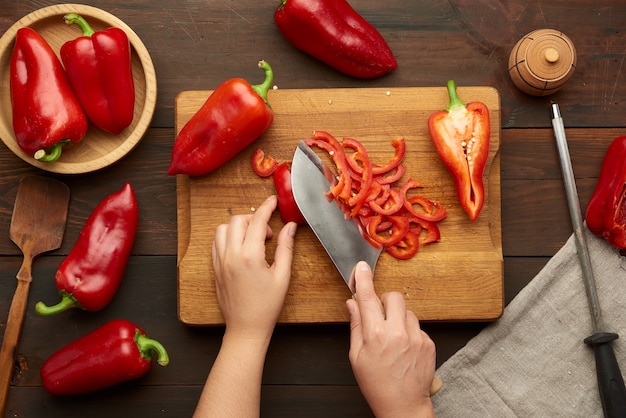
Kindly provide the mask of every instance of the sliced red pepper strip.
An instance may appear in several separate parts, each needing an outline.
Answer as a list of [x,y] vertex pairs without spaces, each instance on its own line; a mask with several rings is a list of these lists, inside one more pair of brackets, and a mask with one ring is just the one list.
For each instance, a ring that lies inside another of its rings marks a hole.
[[[393,216],[375,215],[369,218],[367,226],[367,232],[373,240],[383,245],[392,245],[403,239],[409,229],[409,223],[408,218],[401,216]],[[386,220],[391,222],[391,226],[385,230],[381,231],[377,230],[381,223]]]
[[[420,244],[424,245],[429,243],[436,242],[440,241],[440,231],[438,225],[434,222],[422,219],[418,217],[408,217],[409,223],[417,223],[419,226],[419,228],[411,227],[410,230],[414,233],[420,233]],[[426,236],[422,238],[423,232],[426,229]]]
[[304,141],[310,146],[316,146],[326,151],[335,164],[337,169],[338,182],[331,190],[332,195],[347,202],[350,198],[352,194],[351,178],[349,174],[349,168],[343,147],[335,137],[324,131],[314,131],[314,136]]
[[395,149],[395,153],[393,157],[383,166],[373,166],[373,174],[376,175],[384,174],[390,171],[398,166],[402,161],[404,157],[406,150],[406,144],[404,138],[399,138],[392,140],[392,145]]
[[484,203],[484,194],[483,173],[489,155],[490,129],[489,110],[485,104],[480,102],[473,102],[466,105],[459,99],[456,90],[456,83],[451,79],[447,84],[450,101],[449,107],[445,110],[433,113],[429,118],[428,125],[431,138],[442,161],[453,176],[459,201],[471,220],[475,221],[478,217]]
[[378,203],[378,199],[369,202],[370,206],[376,213],[386,215],[392,215],[399,211],[404,205],[404,200],[401,194],[398,190],[394,189],[389,189],[389,195],[387,199],[381,204]]
[[404,260],[408,259],[412,257],[418,252],[420,245],[419,236],[409,230],[405,235],[402,240],[395,244],[386,247],[385,251],[397,259]]
[[387,174],[383,175],[376,176],[375,181],[381,184],[391,184],[396,182],[400,180],[404,175],[406,171],[406,166],[403,164],[399,164],[395,169],[395,171]]
[[262,177],[268,177],[273,175],[276,170],[278,166],[278,161],[271,156],[265,154],[264,150],[258,148],[252,153],[251,163],[252,167],[256,174]]
[[348,205],[353,208],[352,212],[353,216],[358,210],[368,195],[372,182],[373,176],[371,163],[367,152],[361,143],[351,138],[343,138],[343,146],[351,148],[356,150],[355,157],[357,160],[361,161],[362,175],[360,182],[360,187],[356,194],[350,197],[348,201]]

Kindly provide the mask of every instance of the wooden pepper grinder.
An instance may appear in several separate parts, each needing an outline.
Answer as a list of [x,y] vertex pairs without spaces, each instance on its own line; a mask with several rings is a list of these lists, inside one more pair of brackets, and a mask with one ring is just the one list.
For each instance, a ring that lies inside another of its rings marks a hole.
[[509,58],[509,74],[515,85],[521,90],[528,94],[536,96],[546,96],[554,93],[563,87],[573,74],[577,61],[575,47],[569,38],[561,32],[553,29],[541,29],[529,33],[517,42],[512,51]]

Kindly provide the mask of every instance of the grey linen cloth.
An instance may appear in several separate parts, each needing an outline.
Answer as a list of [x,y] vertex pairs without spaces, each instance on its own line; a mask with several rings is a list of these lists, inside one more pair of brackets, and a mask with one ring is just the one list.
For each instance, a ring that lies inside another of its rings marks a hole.
[[[595,358],[592,349],[583,343],[583,339],[592,334],[592,321],[573,234],[564,245],[529,284],[509,303],[500,319],[488,326],[443,364],[436,372],[443,382],[443,387],[432,398],[437,417],[603,417],[596,377]],[[626,375],[626,259],[602,240],[586,232],[603,318],[608,332],[616,332],[620,337],[612,343],[623,375]]]

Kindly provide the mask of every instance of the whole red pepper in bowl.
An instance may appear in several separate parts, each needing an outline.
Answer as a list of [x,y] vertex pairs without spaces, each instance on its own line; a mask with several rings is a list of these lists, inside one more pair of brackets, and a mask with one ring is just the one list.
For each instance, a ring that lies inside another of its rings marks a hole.
[[148,338],[140,327],[126,320],[114,320],[70,343],[50,356],[43,364],[40,373],[44,389],[54,395],[72,395],[92,392],[143,376],[151,370],[153,353],[157,355],[158,365],[165,366],[169,363],[169,356],[163,345],[155,340]]
[[118,134],[132,123],[134,113],[135,91],[133,78],[130,43],[126,34],[122,29],[114,27],[95,32],[84,18],[75,13],[68,13],[63,17],[67,25],[77,24],[84,34],[74,40],[64,43],[60,50],[60,55],[69,79],[78,98],[89,119],[97,127],[114,134]]
[[626,249],[626,136],[621,136],[614,139],[608,148],[603,161],[597,184],[591,197],[586,210],[586,225],[592,233],[603,238],[611,245],[619,249]]
[[489,155],[490,133],[490,127],[489,110],[484,103],[475,101],[465,105],[459,98],[456,91],[457,86],[453,80],[448,80],[447,87],[450,103],[447,109],[433,113],[429,118],[428,123],[429,132],[438,154],[454,179],[458,199],[471,220],[475,221],[478,217],[484,204],[484,194],[483,173]]
[[275,23],[282,34],[293,46],[327,64],[345,74],[360,78],[376,78],[397,69],[397,62],[386,41],[376,29],[351,7],[347,0],[282,0],[274,14]]
[[74,93],[61,63],[50,46],[42,36],[32,28],[26,27],[17,30],[10,66],[10,88],[13,128],[19,147],[26,153],[41,161],[56,161],[62,155],[62,147],[82,140],[88,130],[88,121],[79,102]]
[[41,301],[35,305],[36,312],[42,315],[52,315],[76,307],[90,311],[102,310],[113,298],[121,283],[134,242],[138,221],[138,206],[134,191],[129,182],[122,189],[106,197],[94,210],[86,222],[75,245],[59,267],[54,278],[62,300],[54,306],[47,306]]
[[271,67],[266,61],[259,61],[259,67],[265,72],[265,79],[262,84],[252,85],[240,78],[233,78],[224,82],[212,93],[201,107],[184,126],[177,136],[173,147],[171,164],[168,170],[169,175],[185,174],[191,176],[199,176],[210,173],[223,165],[262,135],[272,125],[274,114],[267,101],[267,94],[273,82],[273,72]]

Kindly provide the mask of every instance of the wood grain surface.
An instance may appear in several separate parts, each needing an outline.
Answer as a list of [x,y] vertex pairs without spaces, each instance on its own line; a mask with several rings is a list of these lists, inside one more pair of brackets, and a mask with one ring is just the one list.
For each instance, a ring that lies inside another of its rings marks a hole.
[[[549,114],[551,99],[561,106],[582,207],[586,206],[596,182],[602,159],[611,139],[624,134],[624,105],[626,98],[624,63],[626,8],[623,3],[610,0],[495,1],[485,0],[416,1],[410,0],[349,0],[350,4],[383,34],[400,64],[395,72],[375,80],[353,79],[292,48],[276,28],[272,16],[278,3],[243,0],[235,2],[159,0],[89,0],[89,4],[114,15],[131,27],[147,48],[154,63],[159,86],[155,114],[144,139],[128,155],[109,167],[82,176],[41,172],[0,143],[0,333],[4,330],[22,256],[9,237],[9,224],[19,181],[25,174],[43,174],[61,180],[70,186],[72,196],[63,247],[36,260],[22,337],[11,383],[6,417],[81,417],[100,418],[140,416],[177,418],[191,417],[209,370],[221,345],[224,327],[190,327],[180,322],[177,313],[177,179],[166,175],[175,134],[175,97],[182,91],[210,90],[229,77],[240,77],[256,83],[262,76],[255,64],[261,58],[271,63],[280,89],[440,87],[451,77],[461,86],[493,86],[500,94],[500,166],[505,305],[510,302],[562,246],[572,232]],[[340,323],[278,326],[274,333],[263,373],[261,416],[275,418],[374,417],[355,382],[348,358],[349,326]],[[70,311],[55,317],[41,318],[33,311],[36,301],[53,301],[58,297],[54,279],[55,270],[73,246],[89,214],[104,197],[117,190],[128,180],[135,188],[140,209],[138,232],[125,278],[113,302],[101,312]],[[142,378],[101,392],[70,399],[48,395],[42,387],[39,371],[43,362],[58,348],[117,317],[133,320],[166,346],[172,361],[167,368],[156,367]],[[508,58],[515,43],[525,34],[540,28],[555,28],[570,36],[579,56],[576,71],[565,87],[551,97],[533,97],[517,89],[508,73]],[[438,367],[485,327],[485,322],[445,322],[421,323],[436,345]],[[1,1],[0,35],[26,15],[43,7],[59,5],[53,0]]]
[[[458,93],[463,101],[483,101],[490,109],[491,131],[490,157],[485,171],[486,203],[478,220],[472,223],[458,203],[452,179],[436,153],[428,132],[427,121],[430,114],[447,106],[449,99],[445,88],[415,88],[275,90],[267,97],[275,113],[275,122],[266,134],[220,169],[208,175],[194,178],[178,176],[178,220],[179,254],[178,277],[179,319],[188,325],[212,325],[224,323],[216,300],[213,270],[211,266],[211,245],[217,225],[228,222],[231,215],[249,213],[274,191],[272,180],[258,177],[250,167],[251,152],[258,147],[280,160],[290,160],[299,140],[309,136],[315,128],[325,130],[338,137],[353,137],[364,143],[373,161],[382,164],[393,155],[392,139],[403,136],[407,143],[405,179],[414,178],[424,185],[420,193],[443,204],[448,212],[447,218],[440,224],[441,242],[421,247],[417,255],[409,260],[397,260],[383,252],[376,267],[375,282],[378,292],[401,291],[409,307],[424,321],[464,320],[494,320],[501,314],[503,307],[503,269],[500,212],[500,175],[498,150],[500,145],[499,96],[495,89],[484,87],[459,88]],[[350,293],[321,245],[309,228],[301,227],[297,234],[291,284],[279,321],[283,323],[346,322],[349,318],[344,303]],[[190,91],[179,94],[176,101],[177,129],[181,128],[210,95],[209,91]],[[277,231],[283,225],[275,213],[269,225]],[[270,240],[266,248],[271,261],[275,243]]]

